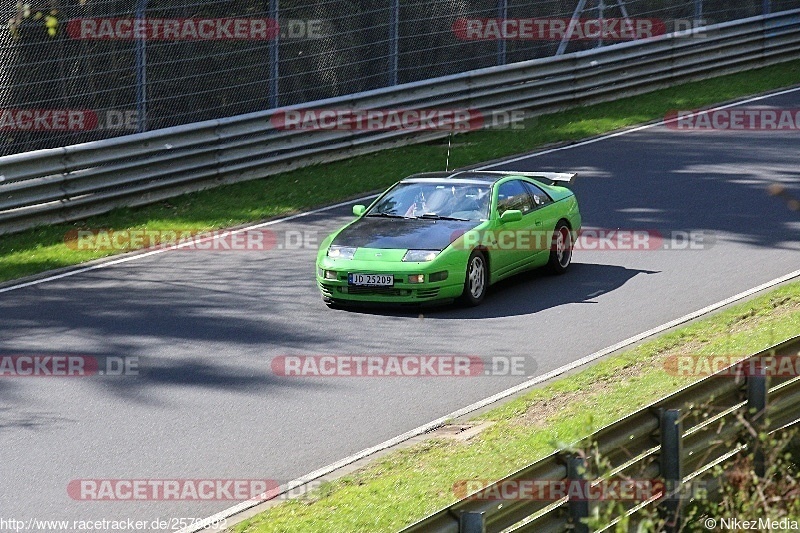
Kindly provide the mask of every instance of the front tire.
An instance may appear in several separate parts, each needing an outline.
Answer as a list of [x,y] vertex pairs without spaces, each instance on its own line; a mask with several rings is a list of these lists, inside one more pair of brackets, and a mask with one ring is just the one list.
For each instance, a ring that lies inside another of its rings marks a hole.
[[546,269],[553,274],[561,274],[565,273],[571,263],[572,253],[573,249],[572,232],[566,223],[562,220],[557,224],[553,235],[549,261]]
[[467,263],[466,276],[464,287],[460,300],[461,303],[468,306],[478,306],[483,300],[487,291],[489,278],[487,261],[483,252],[476,250],[471,254]]
[[330,298],[323,297],[322,299],[325,305],[330,309],[343,309],[343,305],[339,302]]

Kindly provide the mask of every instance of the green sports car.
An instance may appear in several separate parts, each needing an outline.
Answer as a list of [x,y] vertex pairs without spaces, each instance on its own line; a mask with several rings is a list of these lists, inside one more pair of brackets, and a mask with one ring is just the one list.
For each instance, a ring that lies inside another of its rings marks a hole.
[[573,243],[582,223],[576,197],[568,187],[577,175],[550,172],[463,171],[417,174],[401,180],[376,199],[370,206],[357,205],[352,208],[356,219],[329,236],[321,243],[316,262],[316,278],[324,300],[328,305],[366,304],[371,303],[418,304],[456,299],[468,305],[480,305],[489,286],[502,279],[529,269],[544,267],[557,274],[565,272],[571,263]]

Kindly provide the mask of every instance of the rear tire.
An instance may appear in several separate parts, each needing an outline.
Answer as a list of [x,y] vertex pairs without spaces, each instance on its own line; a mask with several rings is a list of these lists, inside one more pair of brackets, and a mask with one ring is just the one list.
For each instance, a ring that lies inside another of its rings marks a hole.
[[483,300],[487,291],[489,278],[488,273],[488,265],[484,253],[478,250],[474,250],[467,261],[466,275],[463,292],[459,300],[463,305],[470,306],[478,306]]
[[557,223],[552,240],[549,261],[547,265],[547,269],[550,273],[559,275],[566,272],[571,263],[572,253],[573,249],[572,232],[566,223],[562,220]]

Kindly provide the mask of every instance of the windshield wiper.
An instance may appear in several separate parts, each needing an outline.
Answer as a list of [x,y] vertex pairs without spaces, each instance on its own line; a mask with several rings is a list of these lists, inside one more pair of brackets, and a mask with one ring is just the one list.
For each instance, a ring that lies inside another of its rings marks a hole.
[[387,213],[371,213],[366,215],[366,217],[378,217],[397,218],[410,218],[400,215],[393,214]]
[[425,213],[417,218],[429,219],[436,220],[441,220],[462,221],[469,221],[469,219],[459,218],[455,217],[443,216],[433,213]]

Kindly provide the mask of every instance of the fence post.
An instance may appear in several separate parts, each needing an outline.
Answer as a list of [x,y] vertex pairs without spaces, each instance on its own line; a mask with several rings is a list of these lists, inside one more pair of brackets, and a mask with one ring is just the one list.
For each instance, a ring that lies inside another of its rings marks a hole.
[[[767,383],[767,377],[763,368],[760,363],[756,365],[754,372],[747,376],[747,420],[758,435],[764,427],[764,419],[766,414],[767,396],[768,392]],[[762,444],[757,436],[752,440],[753,444],[753,465],[756,475],[761,478],[765,476],[765,458]]]
[[[136,80],[137,129],[139,133],[147,131],[147,92],[146,88],[147,84],[146,75],[146,36],[141,34],[136,37],[135,42]],[[143,25],[146,18],[147,6],[147,0],[137,0],[135,15],[136,22]]]
[[579,23],[580,17],[584,10],[587,0],[580,0],[572,16],[566,32],[562,38],[555,55],[558,56],[564,54],[569,43],[569,41],[573,34],[575,25]]
[[268,44],[269,66],[269,109],[277,109],[280,103],[278,94],[279,88],[279,79],[280,71],[279,67],[280,55],[279,51],[280,45],[279,1],[280,0],[269,0],[269,16],[273,24],[277,25],[277,31]]
[[601,21],[601,27],[598,35],[597,44],[597,48],[602,47],[604,43],[603,36],[603,22],[605,14],[605,4],[604,0],[598,0],[598,4],[597,8],[598,12],[598,20]]
[[666,519],[665,532],[679,531],[680,521],[681,488],[683,479],[682,468],[683,442],[682,444],[683,425],[680,415],[680,410],[674,409],[661,410],[660,417],[660,441],[661,449],[659,458],[660,474],[664,481],[664,497],[660,505],[662,516]]
[[398,84],[399,80],[399,29],[400,7],[399,0],[391,0],[389,24],[389,41],[390,45],[389,56],[389,70],[390,78],[389,85],[394,86]]
[[484,512],[472,512],[466,511],[461,513],[459,520],[459,533],[486,533],[486,529]]
[[[589,507],[588,490],[581,491],[581,493],[588,496],[578,501],[570,497],[568,501],[568,506],[571,528],[575,533],[589,533],[589,526],[581,520],[589,517]],[[585,475],[587,464],[583,457],[576,455],[571,455],[567,457],[567,477],[570,483],[577,482],[589,483],[585,480]],[[572,493],[573,491],[567,491]]]
[[[501,35],[497,42],[497,65],[506,65],[507,47],[507,43],[504,35]],[[498,17],[501,21],[501,23],[507,19],[508,15],[508,0],[498,0]]]

